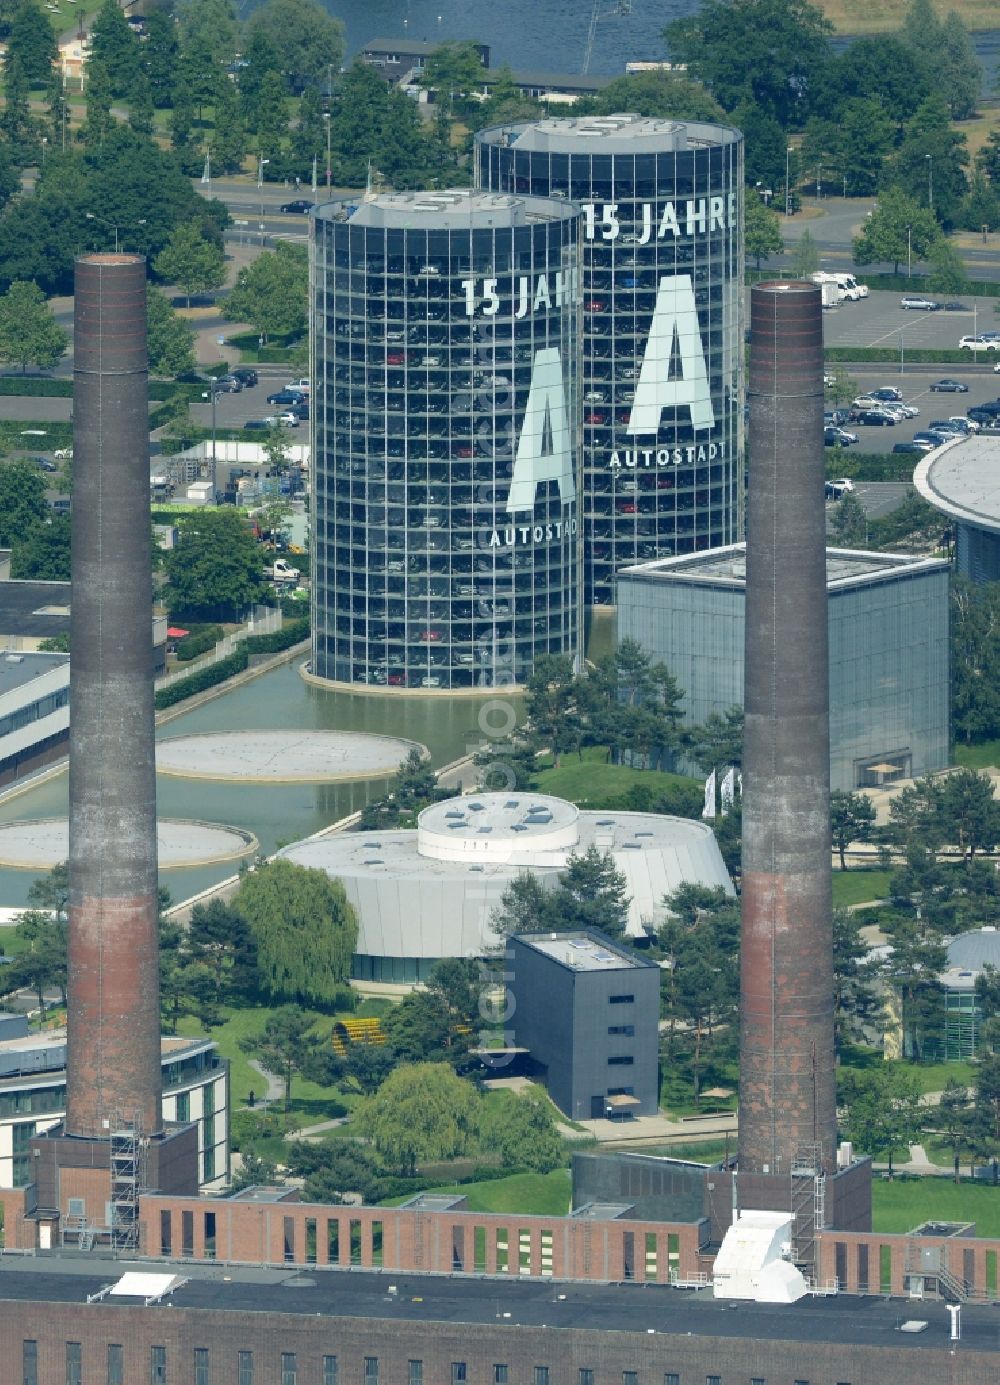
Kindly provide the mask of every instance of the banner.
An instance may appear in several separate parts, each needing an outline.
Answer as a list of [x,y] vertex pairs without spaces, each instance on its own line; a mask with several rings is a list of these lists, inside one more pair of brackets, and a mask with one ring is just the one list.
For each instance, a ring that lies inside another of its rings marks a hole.
[[714,769],[705,782],[705,796],[702,817],[706,819],[714,819],[716,815],[716,773]]
[[721,806],[721,811],[724,816],[733,805],[736,791],[736,782],[737,770],[735,766],[729,766],[722,780],[720,792]]

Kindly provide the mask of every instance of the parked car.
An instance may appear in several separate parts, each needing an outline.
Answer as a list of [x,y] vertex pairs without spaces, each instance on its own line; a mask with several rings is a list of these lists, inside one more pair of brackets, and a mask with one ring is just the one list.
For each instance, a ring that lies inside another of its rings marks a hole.
[[240,380],[244,388],[250,388],[256,386],[258,382],[258,373],[252,368],[244,366],[234,367],[230,374]]
[[963,428],[960,424],[949,418],[945,419],[931,420],[927,426],[927,431],[934,431],[946,433],[956,436],[965,436],[969,431],[969,426],[967,422],[963,420],[967,425]]
[[855,491],[854,483],[848,478],[841,478],[833,480],[828,480],[825,484],[825,494],[827,499],[840,500],[846,493]]
[[824,445],[828,447],[837,446],[845,447],[857,443],[859,439],[857,434],[839,427],[834,426],[824,428]]
[[967,306],[958,301],[953,300],[951,301],[947,301],[940,306],[946,311],[968,311]]
[[[928,387],[931,392],[938,392],[967,393],[969,389],[968,385],[962,382],[949,378],[945,378],[933,383]],[[999,363],[997,368],[1000,368]]]
[[931,430],[923,430],[914,434],[914,442],[928,443],[932,448],[940,446],[954,437],[954,434],[946,434]]
[[290,410],[287,410],[277,414],[268,416],[264,420],[265,426],[272,427],[276,426],[283,427],[298,427],[300,422],[298,415]]
[[59,469],[56,463],[49,458],[37,456],[31,459],[40,469],[48,473],[56,473]]
[[73,457],[73,447],[68,448],[59,448],[54,450],[53,456],[58,460],[68,459],[70,461]]
[[216,378],[214,387],[217,392],[236,393],[241,392],[244,386],[242,381],[234,374],[230,373]]
[[921,455],[933,449],[934,444],[926,442],[919,442],[915,440],[905,442],[899,442],[893,446],[892,451],[895,454],[916,454]]
[[974,352],[1000,349],[1000,341],[984,334],[977,336],[963,336],[958,343],[959,349],[969,350]]
[[903,396],[900,390],[894,387],[881,387],[871,392],[871,397],[882,402],[897,402],[902,401]]
[[266,430],[270,425],[266,419],[252,419],[244,422],[243,426],[244,430]]
[[924,297],[912,295],[902,297],[900,305],[902,309],[914,310],[933,311],[939,310],[941,305],[937,302]]
[[304,397],[301,391],[283,388],[267,396],[267,403],[273,405],[278,405],[291,406],[303,402]]
[[295,199],[280,206],[279,211],[286,214],[308,214],[313,208],[313,202],[307,199]]
[[854,421],[866,426],[895,426],[898,420],[886,411],[879,409],[866,409],[857,411]]
[[850,421],[850,414],[849,410],[841,408],[824,411],[824,427],[842,427]]

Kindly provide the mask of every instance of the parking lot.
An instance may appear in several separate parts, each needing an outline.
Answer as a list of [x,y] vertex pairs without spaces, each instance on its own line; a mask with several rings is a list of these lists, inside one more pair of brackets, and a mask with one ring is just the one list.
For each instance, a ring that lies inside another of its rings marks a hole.
[[[1000,375],[993,373],[991,366],[964,370],[960,367],[933,365],[905,366],[901,372],[898,364],[859,368],[848,367],[849,378],[856,383],[860,394],[885,386],[892,386],[900,391],[904,401],[920,410],[915,418],[903,420],[892,426],[869,426],[849,422],[846,427],[859,436],[858,449],[868,452],[891,452],[895,443],[910,440],[916,432],[927,428],[932,420],[966,413],[974,404],[996,399],[1000,394]],[[931,384],[946,377],[969,385],[968,393],[931,392]]]
[[[824,339],[827,346],[902,347],[904,358],[907,349],[955,349],[962,337],[975,335],[979,332],[1000,330],[1000,316],[994,307],[1000,300],[955,297],[966,305],[963,311],[935,311],[905,310],[900,307],[901,293],[878,291],[859,301],[842,303],[836,307],[824,311]],[[950,300],[952,295],[928,295],[940,301]],[[976,353],[982,360],[989,354],[992,362],[993,353]],[[863,281],[863,271],[858,271],[858,280]]]

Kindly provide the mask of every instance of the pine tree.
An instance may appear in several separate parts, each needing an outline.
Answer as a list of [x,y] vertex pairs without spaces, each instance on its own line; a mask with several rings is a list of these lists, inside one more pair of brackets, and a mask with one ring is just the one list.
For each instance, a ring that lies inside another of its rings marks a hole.
[[146,28],[146,39],[140,51],[142,66],[151,90],[154,106],[159,109],[172,107],[180,50],[176,24],[168,11],[161,9],[154,9],[148,18]]
[[153,134],[155,109],[151,90],[144,74],[139,73],[128,97],[130,127],[139,135],[150,136]]
[[248,147],[248,135],[242,115],[239,94],[233,82],[225,77],[219,84],[219,89],[215,99],[214,122],[215,127],[209,145],[213,170],[217,173],[235,173],[241,169]]
[[103,63],[91,58],[87,65],[88,79],[86,87],[86,117],[78,132],[78,137],[85,145],[89,151],[101,147],[116,123],[111,113],[113,96],[110,79]]
[[19,65],[29,87],[44,87],[48,85],[53,67],[58,62],[58,50],[50,19],[33,0],[23,0],[12,18],[5,59],[5,73],[14,65]]
[[88,77],[91,63],[95,60],[105,68],[113,98],[125,98],[132,92],[140,71],[140,44],[128,23],[122,10],[116,0],[105,0],[92,25],[90,56],[88,63]]

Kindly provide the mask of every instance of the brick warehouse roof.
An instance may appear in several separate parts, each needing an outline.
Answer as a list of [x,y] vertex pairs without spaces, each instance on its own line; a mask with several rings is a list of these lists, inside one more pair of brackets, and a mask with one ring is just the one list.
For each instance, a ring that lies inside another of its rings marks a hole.
[[[696,1293],[652,1285],[580,1285],[555,1281],[481,1280],[310,1267],[304,1272],[156,1261],[155,1272],[190,1276],[168,1299],[174,1308],[226,1313],[268,1313],[405,1323],[494,1325],[502,1312],[504,1327],[547,1328],[796,1342],[920,1351],[949,1349],[949,1316],[944,1303],[924,1301],[905,1304],[876,1296],[805,1299],[789,1307],[716,1301],[706,1292]],[[87,1297],[116,1282],[127,1269],[152,1269],[152,1264],[56,1256],[42,1260],[7,1262],[0,1273],[0,1300],[46,1305],[86,1304]],[[996,1310],[968,1305],[963,1309],[961,1352],[997,1352]],[[898,1330],[908,1318],[927,1321],[927,1330],[916,1334]],[[126,1313],[132,1304],[113,1300]]]

